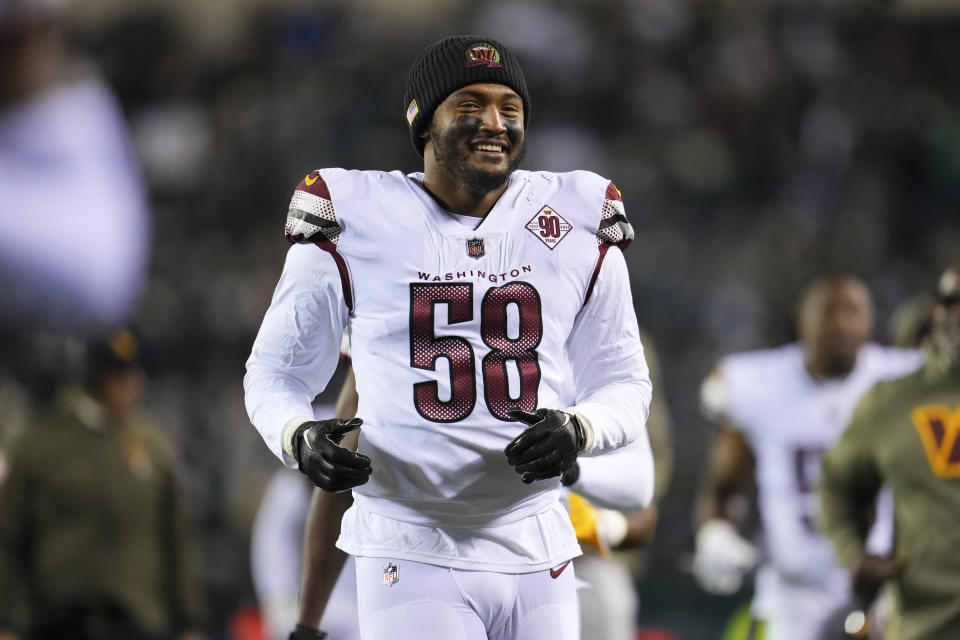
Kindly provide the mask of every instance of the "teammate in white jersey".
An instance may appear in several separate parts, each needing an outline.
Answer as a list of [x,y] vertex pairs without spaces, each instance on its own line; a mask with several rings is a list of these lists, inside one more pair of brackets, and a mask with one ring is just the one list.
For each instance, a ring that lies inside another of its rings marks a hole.
[[[702,387],[702,403],[707,415],[723,425],[714,444],[708,482],[704,492],[702,523],[696,535],[695,573],[705,589],[729,593],[740,587],[744,573],[763,558],[764,564],[757,576],[753,607],[754,619],[765,622],[767,640],[813,640],[829,612],[851,597],[848,575],[838,564],[828,540],[817,530],[816,487],[822,455],[839,437],[860,397],[879,380],[901,376],[919,367],[923,358],[919,352],[886,348],[867,342],[872,329],[872,307],[869,292],[862,282],[849,276],[821,278],[811,285],[801,299],[798,318],[799,342],[768,350],[730,355],[722,360]],[[745,510],[736,506],[752,480],[756,483],[764,542],[763,555],[738,533]],[[889,513],[877,519],[887,525],[881,538],[890,536]]]
[[[365,640],[394,637],[535,640],[579,637],[573,570],[567,564],[581,552],[568,516],[560,501],[560,475],[582,455],[598,455],[643,438],[651,392],[622,250],[634,237],[617,190],[609,181],[589,172],[554,173],[518,171],[530,105],[525,82],[515,57],[498,41],[478,36],[453,36],[425,48],[411,68],[404,108],[414,147],[425,157],[423,174],[325,169],[310,173],[296,189],[288,215],[287,236],[295,242],[248,362],[244,381],[249,416],[276,455],[330,492],[353,489],[354,503],[344,516],[337,546],[356,557],[361,632]],[[356,420],[314,421],[309,401],[325,386],[336,364],[343,328],[350,333],[359,404]],[[356,454],[337,444],[363,422]]]

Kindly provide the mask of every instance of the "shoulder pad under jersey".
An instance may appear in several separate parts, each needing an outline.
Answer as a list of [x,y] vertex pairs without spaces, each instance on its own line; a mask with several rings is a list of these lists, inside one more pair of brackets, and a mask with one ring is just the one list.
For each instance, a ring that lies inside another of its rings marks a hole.
[[327,185],[319,171],[313,171],[299,183],[292,197],[286,219],[285,234],[287,241],[291,243],[317,243],[330,242],[335,245],[339,240],[341,228],[335,216],[333,202]]
[[606,191],[601,213],[601,218],[597,233],[597,240],[599,245],[617,245],[622,251],[634,240],[634,232],[632,226],[627,219],[620,192],[613,182],[609,182]]

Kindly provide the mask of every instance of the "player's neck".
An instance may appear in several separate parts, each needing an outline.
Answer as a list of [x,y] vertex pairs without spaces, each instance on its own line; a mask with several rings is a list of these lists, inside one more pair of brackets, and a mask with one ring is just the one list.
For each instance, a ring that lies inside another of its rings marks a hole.
[[422,186],[441,207],[452,213],[468,216],[482,218],[487,215],[507,188],[507,184],[499,188],[480,194],[469,189],[462,183],[448,173],[439,170],[429,171],[431,167],[426,166]]
[[807,353],[804,359],[804,366],[808,374],[814,381],[823,382],[833,380],[841,380],[849,376],[855,366],[855,361],[851,364],[846,364],[842,366],[835,364],[831,365],[820,361],[811,354]]

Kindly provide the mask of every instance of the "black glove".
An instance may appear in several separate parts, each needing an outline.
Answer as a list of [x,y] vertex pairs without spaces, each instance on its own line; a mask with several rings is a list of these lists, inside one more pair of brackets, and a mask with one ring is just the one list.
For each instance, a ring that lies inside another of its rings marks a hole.
[[578,462],[575,461],[561,476],[561,482],[563,486],[568,487],[576,483],[580,475],[580,468]]
[[520,474],[523,482],[530,485],[533,481],[559,476],[573,465],[585,442],[585,434],[579,419],[571,414],[556,410],[541,408],[532,413],[519,409],[513,409],[508,412],[512,417],[531,426],[514,439],[505,449],[508,463]]
[[358,417],[349,420],[337,419],[305,422],[297,428],[293,438],[293,448],[301,472],[308,476],[315,485],[329,492],[341,492],[366,483],[372,471],[370,458],[362,454],[353,452],[339,445],[346,434],[356,429],[363,423]]
[[325,640],[327,636],[325,632],[315,629],[310,628],[300,624],[297,624],[294,631],[290,633],[288,640]]

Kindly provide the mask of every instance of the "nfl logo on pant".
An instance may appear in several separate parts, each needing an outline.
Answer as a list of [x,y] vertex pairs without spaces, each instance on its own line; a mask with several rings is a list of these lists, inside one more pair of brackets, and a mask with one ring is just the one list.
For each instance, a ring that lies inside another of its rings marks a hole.
[[392,563],[388,563],[383,570],[382,584],[386,586],[392,586],[399,581],[398,565]]

